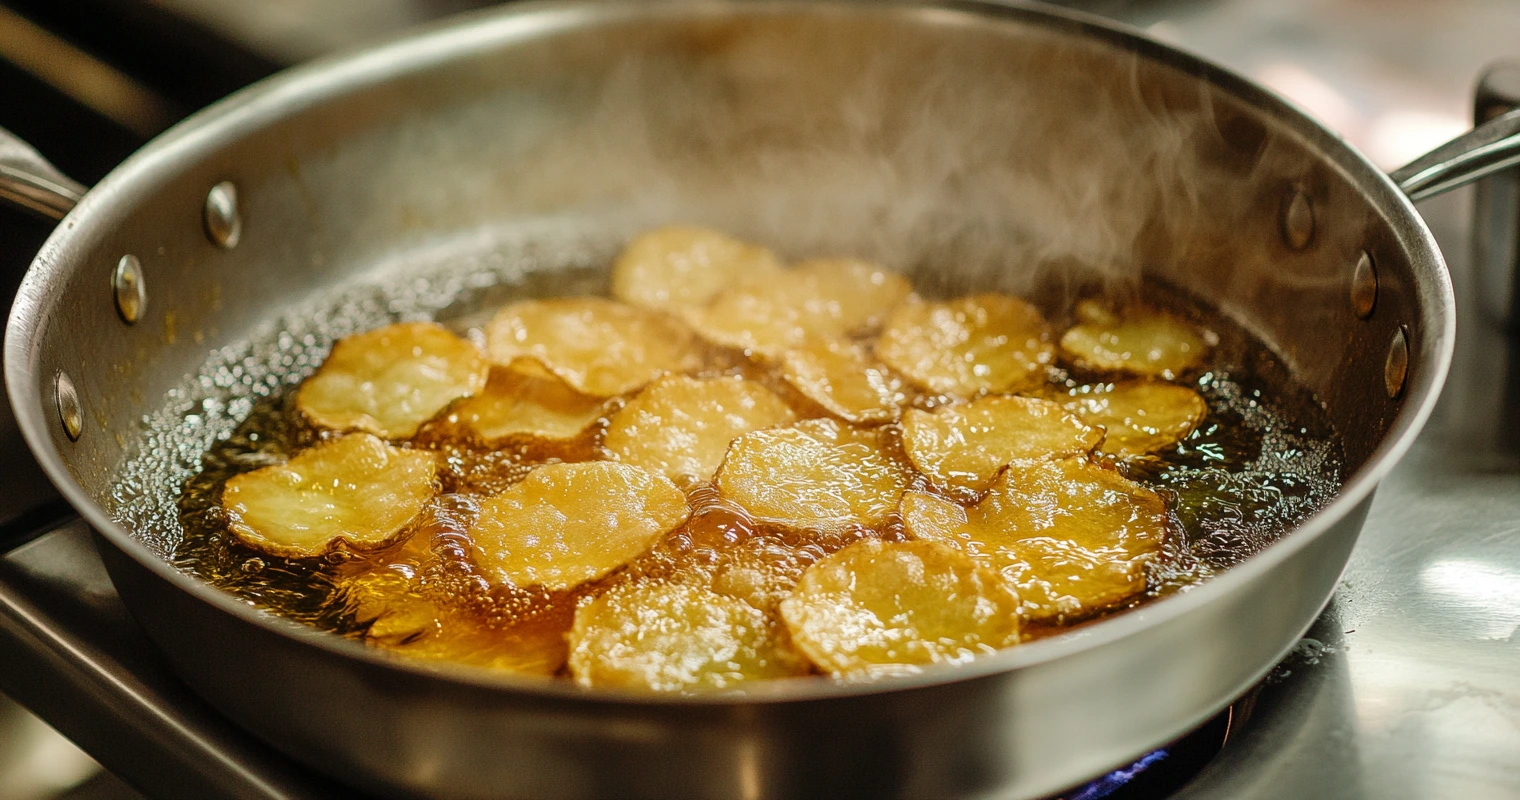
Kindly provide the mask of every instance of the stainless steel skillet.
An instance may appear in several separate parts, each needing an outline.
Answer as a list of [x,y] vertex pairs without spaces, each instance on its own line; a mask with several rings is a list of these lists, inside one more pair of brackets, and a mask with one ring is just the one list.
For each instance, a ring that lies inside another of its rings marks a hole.
[[[1078,782],[1188,730],[1264,674],[1307,627],[1332,592],[1378,482],[1426,418],[1447,367],[1454,324],[1449,280],[1432,239],[1403,193],[1447,188],[1514,158],[1517,118],[1502,118],[1391,182],[1342,142],[1258,87],[1189,56],[1089,19],[1021,4],[673,3],[520,4],[355,55],[301,67],[223,101],[156,140],[82,198],[34,262],[13,309],[5,349],[7,386],[21,427],[45,469],[100,534],[101,550],[124,599],[183,679],[230,717],[294,757],[366,789],[398,796],[485,797],[672,796],[1039,796]],[[1288,537],[1198,590],[1064,636],[913,678],[850,687],[818,681],[761,687],[745,696],[654,700],[408,663],[260,612],[167,564],[165,532],[123,528],[109,508],[116,469],[138,444],[141,421],[208,358],[311,300],[413,267],[403,255],[481,239],[481,231],[567,226],[603,235],[673,218],[705,222],[801,252],[846,248],[900,266],[955,264],[932,278],[947,286],[1025,289],[1048,281],[1131,280],[1138,271],[1183,287],[1226,311],[1278,351],[1344,434],[1351,475],[1339,500]],[[40,209],[68,209],[69,182],[44,173],[26,152],[5,150],[5,175]]]

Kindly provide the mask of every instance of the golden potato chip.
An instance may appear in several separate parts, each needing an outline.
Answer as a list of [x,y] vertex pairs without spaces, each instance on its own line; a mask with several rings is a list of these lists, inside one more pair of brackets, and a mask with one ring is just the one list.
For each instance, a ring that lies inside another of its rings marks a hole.
[[922,664],[962,662],[1019,642],[1019,599],[1004,579],[951,546],[929,541],[886,543],[868,539],[849,546],[813,565],[805,572],[794,593],[780,604],[780,613],[797,647],[818,667],[835,675],[910,672]]
[[1054,399],[1089,425],[1103,428],[1106,433],[1099,449],[1105,453],[1123,458],[1158,452],[1186,438],[1208,414],[1208,405],[1197,392],[1189,388],[1163,382],[1143,380],[1081,386]]
[[397,570],[382,568],[338,581],[356,622],[365,626],[365,641],[386,650],[421,659],[461,663],[514,674],[553,676],[565,662],[568,653],[564,638],[569,619],[535,619],[508,627],[497,626],[441,602],[418,588],[415,580]]
[[538,360],[578,391],[598,397],[610,397],[638,389],[663,373],[688,371],[702,364],[694,336],[676,320],[659,312],[639,309],[599,297],[573,297],[517,302],[500,309],[487,327],[487,352],[493,361],[502,365],[524,357]]
[[904,448],[912,463],[940,487],[960,487],[979,492],[991,484],[1001,469],[1013,460],[1085,454],[1099,444],[1103,431],[1089,427],[1052,401],[1016,396],[988,396],[965,404],[941,407],[932,412],[909,410],[902,419]]
[[607,462],[549,464],[536,469],[520,482],[483,502],[471,534],[476,562],[499,582],[523,587],[537,585],[553,592],[568,589],[616,570],[687,519],[689,513],[684,494],[664,476],[632,466]]
[[331,430],[368,432],[389,439],[406,439],[415,434],[419,426],[455,400],[478,392],[486,383],[488,363],[475,346],[433,323],[400,323],[340,339],[317,372],[302,384],[296,395],[297,408],[315,425]]
[[735,376],[699,379],[682,376],[666,376],[647,387],[612,416],[603,446],[616,460],[666,475],[673,480],[683,476],[700,480],[712,478],[733,439],[748,432],[791,422],[795,416],[784,402],[761,384]]
[[1015,462],[1001,474],[978,504],[969,510],[932,495],[913,491],[904,495],[901,511],[905,527],[915,538],[952,544],[1001,573],[1018,587],[1023,613],[1031,620],[1052,621],[1083,616],[1119,603],[1145,590],[1144,563],[1158,552],[1170,526],[1164,501],[1154,492],[1082,457],[1067,458]]
[[232,533],[250,547],[283,556],[302,557],[321,555],[340,545],[355,549],[373,549],[392,543],[438,490],[437,465],[432,453],[393,447],[371,434],[355,433],[318,444],[293,456],[286,464],[266,467],[232,477],[225,485],[221,500]]
[[770,360],[778,359],[788,350],[802,346],[812,337],[836,337],[879,324],[882,316],[912,293],[907,280],[866,262],[844,259],[807,260],[769,280],[720,292],[709,307],[689,311],[685,318],[702,337],[716,344],[748,351]]
[[831,413],[853,423],[864,424],[892,421],[898,416],[900,405],[906,400],[900,381],[874,359],[864,347],[836,339],[814,338],[800,348],[784,353],[781,364],[783,378],[802,394]]
[[882,450],[876,431],[859,431],[830,420],[809,420],[794,427],[757,431],[735,439],[715,478],[720,494],[738,504],[757,519],[799,528],[832,528],[851,524],[880,525],[892,511],[909,480],[906,468]]
[[783,262],[767,249],[740,241],[713,230],[687,226],[667,226],[647,232],[629,242],[612,266],[612,293],[617,299],[640,307],[668,310],[706,305],[719,291],[729,287],[768,279],[784,270]]
[[1017,298],[996,294],[980,294],[944,302],[910,302],[900,305],[888,320],[876,344],[877,357],[918,385],[932,392],[966,397],[985,392],[1010,392],[1036,385],[1044,379],[1046,365],[1053,361],[1054,350],[1045,321],[1036,308]]
[[664,691],[727,690],[747,681],[804,674],[809,670],[805,661],[791,649],[779,624],[748,604],[693,585],[677,583],[621,584],[578,608],[570,637],[569,665],[575,680],[584,686]]
[[600,419],[608,401],[582,394],[531,359],[520,359],[505,367],[494,367],[483,391],[459,404],[448,414],[449,422],[466,428],[482,441],[490,443],[517,436],[527,436],[545,440],[564,440],[576,437]]
[[1142,376],[1173,379],[1201,365],[1208,351],[1208,345],[1192,325],[1174,316],[1160,311],[1136,311],[1120,319],[1093,303],[1089,302],[1078,306],[1078,315],[1084,320],[1061,336],[1060,345],[1066,356],[1083,368],[1105,372],[1124,372]]

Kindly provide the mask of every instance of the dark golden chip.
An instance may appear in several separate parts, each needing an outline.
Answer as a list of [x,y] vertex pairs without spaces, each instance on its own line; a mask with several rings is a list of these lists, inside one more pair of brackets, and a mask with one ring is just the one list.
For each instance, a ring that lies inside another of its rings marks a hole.
[[732,441],[745,433],[791,422],[795,416],[784,402],[761,384],[735,376],[699,379],[682,376],[668,376],[653,383],[612,416],[603,447],[617,460],[663,474],[672,479],[709,480],[721,463]]
[[486,384],[488,363],[475,346],[433,323],[399,323],[341,339],[318,371],[303,383],[295,399],[298,409],[317,427],[341,431],[362,431],[390,439],[406,439],[415,434],[419,426],[457,399],[479,392]]
[[523,587],[540,586],[552,592],[568,589],[618,569],[689,517],[684,493],[662,475],[628,465],[605,462],[551,464],[537,468],[522,481],[483,502],[471,534],[477,563],[500,583]]
[[856,429],[828,420],[808,420],[794,427],[764,430],[736,438],[716,476],[719,491],[758,519],[798,528],[831,528],[853,524],[876,525],[884,521],[896,505],[909,479],[906,469],[882,449],[877,431]]
[[1135,310],[1117,318],[1089,301],[1078,307],[1078,314],[1084,321],[1066,332],[1059,342],[1067,357],[1083,368],[1101,372],[1123,372],[1141,376],[1173,379],[1201,365],[1208,352],[1208,344],[1193,326],[1175,316],[1157,311]]
[[674,310],[703,306],[725,288],[768,280],[782,272],[784,265],[770,250],[737,240],[714,230],[687,226],[667,226],[650,231],[632,239],[613,265],[612,290],[614,297],[630,304],[655,309]]
[[909,410],[902,421],[905,451],[916,467],[941,487],[953,486],[978,491],[988,488],[1001,469],[1014,460],[1085,454],[1097,446],[1103,435],[1101,430],[1090,428],[1053,401],[1013,396],[989,396],[961,405],[941,407],[932,412]]
[[773,361],[781,358],[785,352],[802,346],[814,337],[831,338],[877,325],[887,312],[912,293],[906,279],[869,263],[847,259],[820,259],[804,262],[768,280],[721,292],[709,307],[689,311],[684,317],[702,337],[718,345],[744,350]]
[[781,603],[781,614],[798,648],[819,668],[836,675],[912,672],[918,665],[961,662],[1018,643],[1019,628],[1018,599],[1011,587],[997,574],[951,546],[929,541],[887,543],[869,539],[852,545],[816,563],[805,572],[792,596]]
[[492,362],[507,365],[520,358],[536,359],[577,390],[596,397],[610,397],[633,391],[667,372],[681,372],[697,368],[701,363],[699,348],[691,332],[672,317],[656,311],[636,308],[602,298],[571,297],[513,303],[500,310],[487,327],[487,349]]
[[1170,527],[1164,501],[1154,492],[1082,457],[1016,462],[1000,475],[979,503],[970,509],[931,495],[912,491],[904,496],[901,512],[907,531],[916,538],[952,544],[1001,573],[1018,587],[1023,612],[1030,620],[1049,621],[1085,616],[1125,601],[1146,589],[1143,565],[1159,551]]
[[370,434],[356,433],[318,444],[298,454],[284,464],[266,467],[232,477],[224,487],[221,503],[227,515],[231,532],[247,545],[274,554],[292,557],[318,556],[342,545],[357,550],[374,549],[392,543],[438,490],[437,465],[431,452],[395,448]]
[[835,339],[815,338],[799,348],[785,353],[781,363],[783,378],[802,394],[832,414],[853,423],[862,424],[889,422],[897,418],[901,404],[906,400],[901,382],[872,357],[866,347]]
[[1044,319],[1034,307],[1017,298],[998,294],[980,294],[945,302],[910,302],[901,304],[888,320],[876,346],[876,354],[888,365],[930,392],[968,397],[985,392],[1012,392],[1035,385],[1044,379],[1045,367],[1053,360],[1054,350]]
[[807,663],[791,649],[778,623],[745,602],[692,585],[640,583],[620,585],[578,608],[570,638],[570,669],[577,682],[587,687],[610,687],[664,692],[731,689],[746,681],[806,674]]
[[523,436],[552,441],[561,441],[575,438],[600,419],[608,401],[580,393],[532,359],[519,359],[507,367],[494,367],[484,390],[455,407],[449,414],[449,421],[470,431],[477,439],[489,443],[497,443],[510,438]]
[[1088,424],[1106,430],[1100,451],[1123,458],[1161,451],[1186,438],[1208,414],[1208,406],[1201,396],[1190,388],[1162,382],[1141,380],[1079,387],[1054,398],[1067,410]]

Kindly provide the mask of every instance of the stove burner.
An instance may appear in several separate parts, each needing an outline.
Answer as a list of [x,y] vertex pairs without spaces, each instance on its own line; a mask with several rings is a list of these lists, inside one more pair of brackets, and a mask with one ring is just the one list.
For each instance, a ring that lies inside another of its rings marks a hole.
[[1197,775],[1225,746],[1231,737],[1247,721],[1260,689],[1258,685],[1194,731],[1162,747],[1150,752],[1128,765],[1117,769],[1086,784],[1051,798],[1049,800],[1146,800],[1169,797]]

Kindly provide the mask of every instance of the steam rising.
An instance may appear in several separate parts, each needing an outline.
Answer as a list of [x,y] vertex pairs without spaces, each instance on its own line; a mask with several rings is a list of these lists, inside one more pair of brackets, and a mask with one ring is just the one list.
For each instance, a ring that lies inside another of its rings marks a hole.
[[772,20],[731,38],[694,36],[650,42],[570,93],[575,123],[528,159],[535,165],[512,182],[524,195],[618,205],[630,229],[675,221],[703,222],[778,247],[790,255],[832,252],[873,257],[942,292],[991,287],[1025,294],[1097,281],[1111,289],[1136,283],[1149,240],[1166,239],[1168,258],[1186,259],[1210,188],[1252,169],[1260,151],[1230,152],[1203,83],[1169,92],[1156,89],[1159,67],[1132,54],[1116,54],[1110,45],[1047,37],[1038,31],[979,35],[952,28],[909,33],[888,23],[853,20],[849,25],[804,27]]

